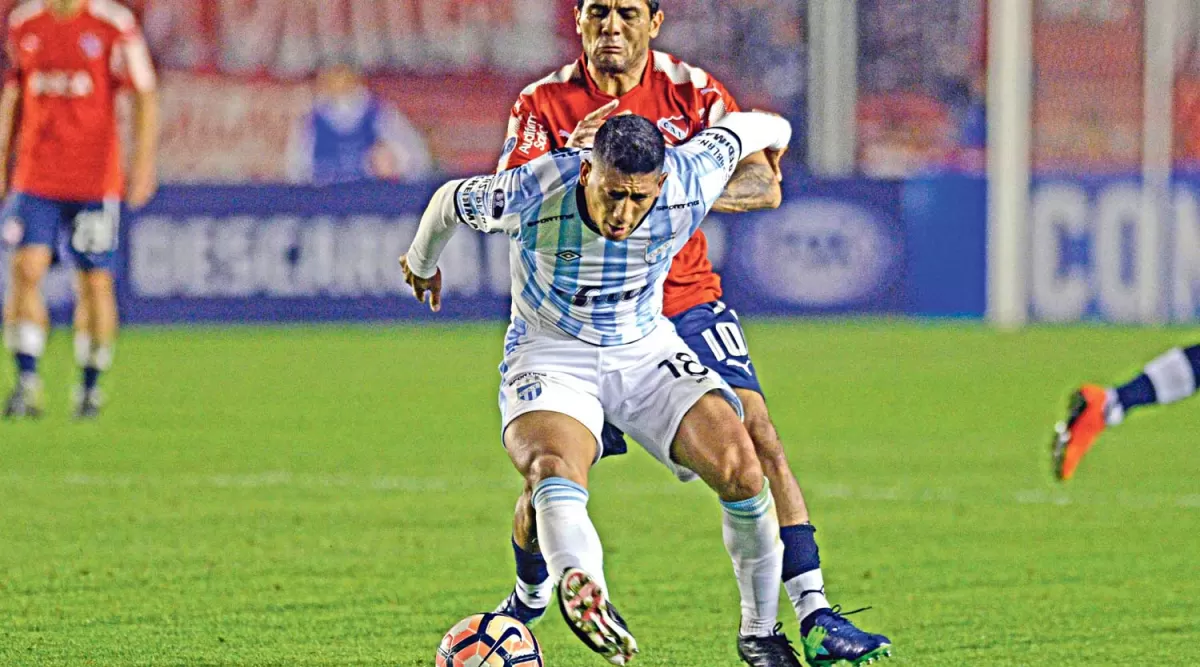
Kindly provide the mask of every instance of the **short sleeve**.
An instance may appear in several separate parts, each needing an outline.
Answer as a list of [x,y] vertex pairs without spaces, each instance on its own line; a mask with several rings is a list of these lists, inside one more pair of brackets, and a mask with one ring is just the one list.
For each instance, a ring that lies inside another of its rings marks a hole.
[[16,43],[17,37],[15,31],[7,27],[4,49],[4,84],[20,84],[21,72],[19,57]]
[[700,105],[704,113],[705,127],[711,127],[721,120],[726,114],[741,111],[740,106],[724,84],[709,74],[709,85],[700,91]]
[[119,35],[114,45],[110,66],[114,76],[127,83],[137,92],[153,92],[157,86],[157,78],[147,44],[140,30],[135,25]]
[[498,166],[498,171],[519,167],[549,152],[551,148],[548,127],[535,107],[532,95],[522,94],[511,109],[508,126]]

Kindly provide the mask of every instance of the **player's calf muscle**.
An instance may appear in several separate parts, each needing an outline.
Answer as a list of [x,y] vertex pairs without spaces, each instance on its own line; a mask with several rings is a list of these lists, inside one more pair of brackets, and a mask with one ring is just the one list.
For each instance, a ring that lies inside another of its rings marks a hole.
[[753,497],[762,491],[763,474],[751,441],[733,409],[719,394],[711,393],[703,397],[684,417],[672,448],[672,457],[679,463],[694,471],[725,501],[737,501]]

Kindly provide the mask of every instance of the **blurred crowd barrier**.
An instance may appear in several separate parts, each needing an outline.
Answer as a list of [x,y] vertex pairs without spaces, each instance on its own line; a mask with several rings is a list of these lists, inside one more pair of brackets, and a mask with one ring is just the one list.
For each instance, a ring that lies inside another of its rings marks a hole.
[[[424,205],[438,181],[413,184],[363,183],[323,188],[288,186],[167,186],[146,210],[127,217],[121,228],[120,297],[124,320],[143,323],[506,318],[509,290],[508,238],[465,232],[456,235],[443,257],[445,308],[434,317],[404,287],[395,259],[408,248]],[[904,180],[850,179],[816,181],[797,177],[785,180],[785,204],[776,211],[710,217],[703,226],[710,239],[710,257],[722,276],[728,303],[747,315],[872,314],[979,318],[986,312],[986,184],[980,176],[944,174]],[[1179,178],[1174,185],[1172,215],[1163,225],[1170,238],[1147,271],[1139,267],[1146,211],[1138,178],[1053,176],[1036,179],[1031,196],[1029,267],[1029,310],[1034,320],[1058,322],[1086,320],[1142,322],[1139,297],[1148,286],[1163,295],[1167,319],[1178,322],[1200,321],[1200,178]],[[71,301],[70,270],[60,266],[47,284],[47,295],[58,320],[69,321]]]

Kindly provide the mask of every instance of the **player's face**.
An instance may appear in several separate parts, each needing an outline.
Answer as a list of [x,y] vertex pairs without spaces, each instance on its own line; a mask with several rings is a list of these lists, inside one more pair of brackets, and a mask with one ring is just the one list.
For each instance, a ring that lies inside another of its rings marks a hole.
[[647,0],[586,0],[581,8],[575,10],[577,32],[581,36],[584,51],[590,63],[600,71],[610,74],[622,74],[643,61],[649,49],[650,40],[657,36],[663,20],[663,13],[660,11],[651,16]]
[[600,164],[585,163],[581,165],[580,182],[583,186],[588,214],[605,238],[614,241],[626,240],[640,224],[656,203],[667,175],[663,171],[641,174],[626,174]]

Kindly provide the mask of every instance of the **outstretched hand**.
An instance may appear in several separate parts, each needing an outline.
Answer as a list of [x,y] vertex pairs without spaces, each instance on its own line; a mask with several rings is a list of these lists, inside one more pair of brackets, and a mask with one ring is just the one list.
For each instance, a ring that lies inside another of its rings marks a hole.
[[569,148],[590,148],[594,145],[595,136],[599,129],[605,122],[607,118],[620,104],[620,100],[614,99],[586,116],[577,125],[565,145]]
[[441,302],[442,274],[439,268],[431,278],[421,278],[413,273],[408,263],[406,255],[402,255],[399,260],[401,266],[404,272],[405,283],[412,288],[414,297],[422,303],[426,303],[426,292],[429,296],[428,303],[432,312],[440,312]]

